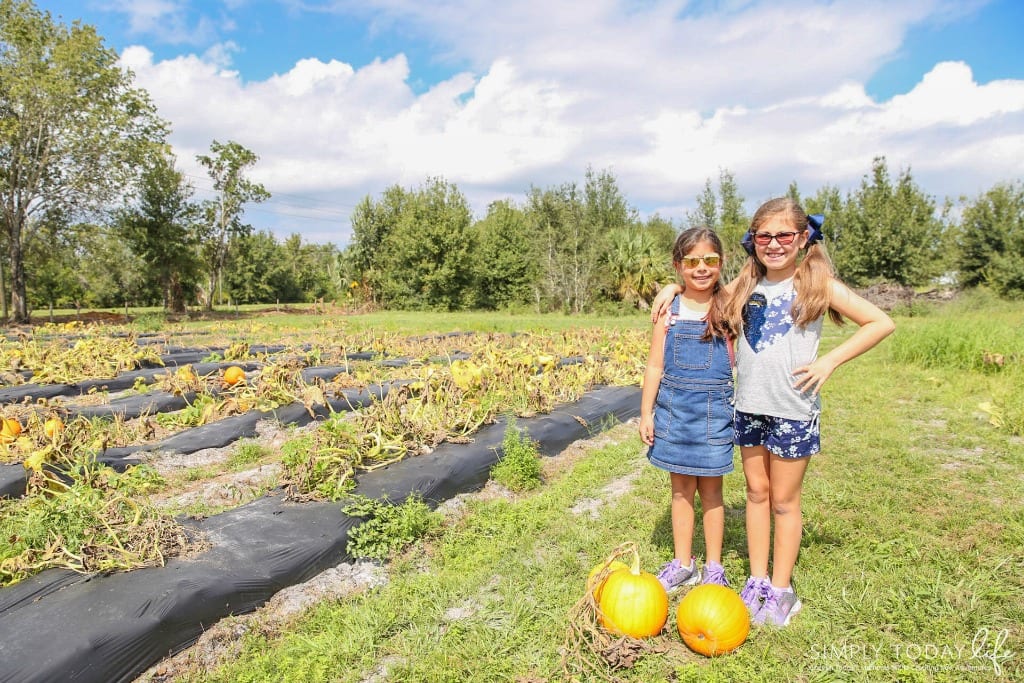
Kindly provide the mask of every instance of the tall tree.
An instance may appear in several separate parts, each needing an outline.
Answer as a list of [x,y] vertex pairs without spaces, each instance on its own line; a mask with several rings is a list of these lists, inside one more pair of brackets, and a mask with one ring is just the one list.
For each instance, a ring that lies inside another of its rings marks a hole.
[[895,184],[891,180],[884,156],[874,159],[870,177],[865,176],[858,191],[852,194],[844,218],[842,249],[836,255],[837,270],[850,284],[861,286],[880,280],[911,286],[926,284],[940,273],[942,262],[940,255],[943,227],[936,214],[934,201],[916,186],[909,169],[901,172]]
[[83,286],[77,277],[80,267],[76,232],[69,229],[59,221],[50,221],[26,231],[23,252],[26,270],[32,273],[32,278],[27,283],[27,294],[31,310],[45,304],[52,315],[53,308],[63,303],[73,303],[83,299]]
[[536,304],[536,287],[540,272],[540,265],[537,245],[524,212],[506,199],[489,204],[487,215],[471,227],[472,260],[474,275],[472,305],[488,309],[499,309],[532,303]]
[[77,276],[83,296],[75,305],[109,308],[128,304],[134,306],[159,304],[161,294],[148,276],[150,265],[132,251],[128,244],[118,232],[98,224],[82,223],[74,226],[79,255]]
[[196,160],[205,167],[213,182],[214,190],[218,193],[216,199],[205,202],[206,225],[207,229],[203,247],[209,274],[209,288],[206,304],[207,311],[211,309],[228,255],[228,249],[231,237],[251,234],[253,227],[242,222],[245,204],[251,202],[258,203],[269,199],[271,195],[262,185],[246,178],[245,172],[257,163],[259,156],[233,140],[223,144],[215,139],[211,144],[211,155],[197,155]]
[[749,228],[750,219],[745,212],[743,205],[744,199],[738,190],[738,186],[732,173],[726,169],[720,169],[719,178],[720,223],[716,227],[723,244],[725,261],[722,273],[723,281],[729,281],[738,274],[747,256],[741,245],[742,238]]
[[617,185],[614,175],[609,171],[596,172],[588,167],[582,193],[575,182],[544,190],[532,188],[528,196],[526,210],[531,230],[540,240],[542,269],[542,292],[550,308],[576,314],[588,310],[603,287],[612,287],[605,257],[612,231],[624,228],[637,220],[636,211],[629,206]]
[[76,22],[69,26],[55,23],[49,12],[41,12],[28,0],[0,0],[0,209],[0,219],[7,241],[10,271],[12,316],[17,322],[28,322],[23,246],[33,216],[59,216],[68,218],[102,206],[129,184],[135,174],[136,162],[154,142],[163,142],[167,125],[158,118],[146,92],[132,87],[133,75],[117,66],[117,54],[106,48],[93,27]]
[[380,294],[383,302],[388,306],[418,309],[453,310],[466,307],[472,273],[469,264],[469,242],[466,236],[473,217],[466,199],[456,186],[440,178],[430,178],[419,190],[413,191],[398,216],[398,222],[388,230],[382,241],[378,262],[380,269]]
[[343,262],[346,280],[360,283],[374,303],[378,303],[382,277],[383,244],[388,235],[398,224],[403,213],[413,197],[413,192],[408,192],[396,184],[385,189],[379,201],[375,201],[369,196],[364,197],[355,208],[351,219],[352,229],[352,237],[343,254]]
[[716,230],[719,224],[718,209],[718,201],[710,178],[708,178],[701,192],[696,199],[696,210],[687,213],[686,220],[688,227],[707,227]]
[[1004,297],[1024,299],[1024,183],[999,183],[964,207],[956,250],[959,283],[963,286],[987,285]]
[[240,304],[265,303],[286,300],[288,296],[293,296],[296,288],[284,263],[284,254],[273,235],[270,231],[258,231],[250,234],[239,235],[233,238],[232,248],[224,272],[224,284],[232,301]]
[[115,213],[115,221],[121,234],[136,255],[150,265],[150,276],[161,292],[164,307],[174,313],[184,313],[187,309],[187,299],[194,296],[201,265],[198,253],[198,229],[199,207],[191,201],[193,190],[183,174],[174,167],[174,157],[168,152],[151,155],[143,169],[138,196],[135,204]]

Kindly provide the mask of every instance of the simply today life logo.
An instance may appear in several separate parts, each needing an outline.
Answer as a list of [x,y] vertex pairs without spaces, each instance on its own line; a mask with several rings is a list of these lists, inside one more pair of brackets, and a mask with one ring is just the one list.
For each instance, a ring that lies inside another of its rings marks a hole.
[[851,671],[916,669],[934,671],[945,670],[978,671],[989,670],[996,676],[1003,676],[1005,666],[1017,656],[1007,645],[1010,635],[1009,629],[993,629],[982,626],[974,635],[970,642],[940,644],[923,642],[873,643],[846,641],[813,644],[806,655],[815,662],[814,669],[824,671]]

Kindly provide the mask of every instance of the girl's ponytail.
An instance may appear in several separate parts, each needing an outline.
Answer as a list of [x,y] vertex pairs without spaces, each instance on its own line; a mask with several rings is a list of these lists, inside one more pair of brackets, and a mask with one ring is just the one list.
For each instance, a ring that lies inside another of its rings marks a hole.
[[795,324],[803,327],[827,313],[832,321],[839,326],[845,323],[840,313],[830,306],[831,281],[835,278],[834,267],[823,243],[819,241],[806,247],[804,256],[797,268],[794,278],[794,286],[797,293],[797,297],[792,315]]

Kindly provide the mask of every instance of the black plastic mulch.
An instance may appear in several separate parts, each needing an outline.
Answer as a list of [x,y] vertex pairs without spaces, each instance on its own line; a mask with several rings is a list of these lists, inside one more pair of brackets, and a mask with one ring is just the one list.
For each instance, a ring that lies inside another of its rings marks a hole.
[[[162,658],[192,644],[204,629],[223,617],[253,611],[282,588],[304,581],[350,557],[345,550],[349,532],[360,520],[345,516],[337,503],[294,504],[275,496],[268,496],[236,509],[190,524],[210,540],[213,548],[191,559],[171,559],[166,566],[104,576],[84,577],[65,571],[49,571],[0,591],[0,682],[61,681],[97,682],[130,681]],[[501,421],[478,431],[470,445],[444,443],[432,453],[403,460],[387,468],[358,476],[357,494],[399,502],[417,492],[432,506],[457,494],[481,488],[498,458],[506,424]],[[594,391],[576,403],[560,407],[550,414],[517,421],[546,455],[556,454],[576,439],[588,437],[611,422],[625,421],[639,413],[639,388],[606,387]]]

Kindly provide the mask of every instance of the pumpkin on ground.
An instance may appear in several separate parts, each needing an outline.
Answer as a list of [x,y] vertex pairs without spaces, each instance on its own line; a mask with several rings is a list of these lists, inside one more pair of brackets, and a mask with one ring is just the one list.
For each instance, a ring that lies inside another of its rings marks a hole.
[[50,417],[44,422],[43,429],[44,433],[48,438],[53,439],[64,430],[64,425],[61,419],[57,417]]
[[680,602],[677,611],[677,628],[684,642],[694,651],[707,656],[714,656],[732,651],[744,642],[750,632],[749,613],[740,596],[726,586],[711,584],[703,584],[689,591]]
[[230,366],[225,370],[223,379],[226,385],[232,386],[245,379],[245,373],[243,369],[237,366]]
[[611,632],[624,634],[636,638],[642,638],[657,635],[663,628],[668,616],[668,595],[655,575],[640,570],[638,554],[634,548],[632,565],[626,570],[619,570],[609,575],[601,588],[599,603],[602,625]]
[[[609,563],[605,561],[597,565],[589,572],[587,580],[587,589],[592,590],[595,600],[599,602],[603,587],[607,580],[608,576],[617,571],[622,570],[628,570],[629,568],[626,564],[618,560],[613,560]],[[595,581],[607,564],[608,572],[602,582]]]
[[9,418],[3,418],[3,423],[1,428],[0,426],[0,440],[4,443],[11,443],[22,433],[22,427],[20,423],[17,419]]

